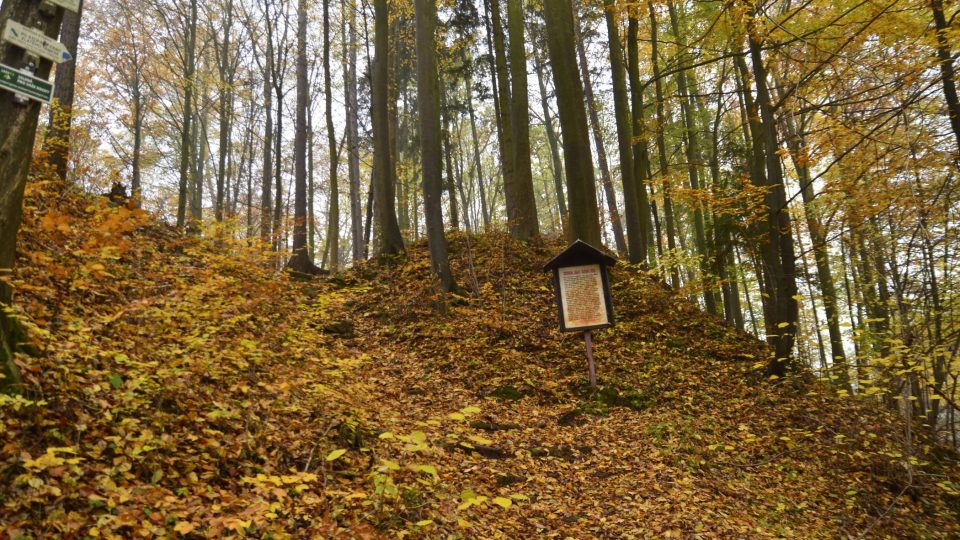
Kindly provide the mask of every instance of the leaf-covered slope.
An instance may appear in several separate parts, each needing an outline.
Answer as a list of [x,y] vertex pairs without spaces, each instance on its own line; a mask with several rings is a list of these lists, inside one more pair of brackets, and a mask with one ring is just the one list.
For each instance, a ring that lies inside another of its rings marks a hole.
[[538,269],[561,245],[527,248],[498,235],[452,238],[453,264],[459,283],[480,293],[449,297],[447,315],[436,314],[437,298],[425,246],[417,244],[394,267],[363,266],[326,281],[295,281],[269,270],[262,253],[229,240],[183,238],[141,213],[44,184],[33,184],[16,278],[17,302],[42,353],[22,360],[30,391],[26,399],[0,396],[0,526],[15,537],[156,536],[342,537],[507,538],[955,537],[958,533],[955,467],[915,440],[909,457],[896,417],[869,403],[839,397],[805,373],[777,382],[761,380],[766,348],[707,315],[637,270],[616,268],[613,293],[619,324],[595,338],[602,391],[587,389],[582,338],[558,333],[550,281]]

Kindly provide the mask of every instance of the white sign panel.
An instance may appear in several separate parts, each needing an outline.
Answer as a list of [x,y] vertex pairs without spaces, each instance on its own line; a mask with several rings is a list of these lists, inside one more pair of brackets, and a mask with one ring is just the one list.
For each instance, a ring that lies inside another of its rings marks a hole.
[[53,4],[74,12],[79,12],[80,6],[80,0],[46,0]]
[[43,32],[23,25],[12,20],[8,20],[4,28],[2,36],[3,40],[56,63],[68,61],[72,59],[71,55],[63,44],[47,36]]
[[559,269],[560,298],[562,307],[563,324],[568,329],[596,327],[610,324],[608,316],[606,300],[603,284],[602,267],[598,264],[564,267]]

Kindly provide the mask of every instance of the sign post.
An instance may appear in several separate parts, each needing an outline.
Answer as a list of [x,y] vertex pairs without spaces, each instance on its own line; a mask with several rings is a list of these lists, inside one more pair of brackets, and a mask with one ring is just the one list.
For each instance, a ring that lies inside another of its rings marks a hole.
[[561,332],[583,332],[586,349],[591,387],[597,387],[596,370],[593,358],[593,330],[611,327],[615,324],[607,268],[616,264],[616,259],[600,250],[578,239],[561,253],[548,262],[543,268],[544,272],[552,271],[554,275],[554,287],[556,291]]

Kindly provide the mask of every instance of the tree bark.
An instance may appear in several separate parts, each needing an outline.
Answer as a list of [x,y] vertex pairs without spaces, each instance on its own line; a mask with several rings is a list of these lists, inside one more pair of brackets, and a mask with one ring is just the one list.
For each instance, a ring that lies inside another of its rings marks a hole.
[[[339,272],[340,250],[340,238],[339,223],[340,219],[339,200],[339,186],[338,167],[339,155],[333,118],[331,62],[329,2],[324,2],[323,14],[324,20],[324,70],[325,110],[329,155],[329,180],[330,184],[327,235],[327,245],[329,249],[329,270],[334,273]],[[304,53],[304,65],[306,62]]]
[[[658,174],[662,180],[664,224],[667,240],[667,247],[671,254],[676,254],[676,239],[670,181],[667,177],[669,169],[664,131],[667,123],[664,107],[664,95],[659,66],[659,59],[658,24],[655,10],[652,0],[647,2],[651,27],[651,64],[655,83],[657,130],[656,137],[659,165]],[[678,288],[680,284],[679,269],[674,263],[670,269],[670,283],[672,287]]]
[[190,0],[190,19],[186,24],[185,31],[184,58],[185,70],[183,75],[184,87],[181,133],[181,150],[177,215],[177,227],[182,230],[186,224],[187,200],[188,191],[191,174],[191,159],[193,143],[192,139],[193,101],[195,78],[195,59],[197,20],[197,0]]
[[[688,89],[686,41],[684,35],[680,30],[678,16],[673,2],[667,2],[672,30],[677,41],[679,66],[676,76],[685,136],[685,142],[688,176],[691,189],[695,191],[701,190],[699,173],[700,151],[694,114],[695,102]],[[709,314],[718,314],[718,308],[712,287],[709,283],[711,264],[711,256],[707,246],[703,211],[698,202],[693,206],[694,238],[700,259],[701,278],[705,281],[703,294],[706,310]]]
[[272,26],[269,21],[268,13],[267,32],[267,44],[263,74],[264,82],[264,110],[265,116],[263,142],[263,156],[261,186],[260,233],[261,240],[265,245],[269,245],[272,234],[272,158],[273,146],[272,139],[273,135],[272,82],[273,63]]
[[72,56],[72,60],[59,64],[56,69],[54,85],[54,103],[50,106],[49,127],[44,144],[48,151],[49,160],[60,180],[66,180],[69,156],[75,87],[75,81],[78,46],[84,2],[81,0],[78,12],[64,10],[60,39]]
[[471,125],[471,137],[473,148],[473,166],[477,176],[477,182],[481,208],[481,215],[483,222],[484,230],[489,230],[490,226],[490,213],[487,204],[487,200],[479,142],[477,131],[477,125],[475,111],[473,103],[473,84],[471,71],[467,71],[467,102]]
[[[497,117],[498,130],[500,137],[499,144],[501,159],[501,168],[505,197],[509,201],[510,186],[512,185],[516,159],[514,155],[514,135],[512,115],[513,107],[505,48],[505,41],[500,4],[500,0],[488,0],[490,5],[492,36],[494,48],[494,58],[496,69],[496,82],[498,89],[500,107]],[[509,219],[509,202],[507,202]]]
[[553,183],[563,232],[567,235],[569,228],[569,216],[563,188],[564,171],[560,154],[558,137],[553,124],[553,120],[549,105],[543,67],[539,54],[535,50],[534,55],[535,68],[537,75],[541,99],[541,106],[543,110],[545,128],[553,166]]
[[360,187],[360,167],[359,118],[357,80],[357,38],[356,9],[352,2],[344,2],[342,6],[344,10],[349,10],[349,15],[343,17],[348,27],[348,38],[345,45],[347,49],[346,58],[347,58],[344,82],[345,88],[346,116],[346,138],[348,153],[348,167],[350,200],[351,233],[352,255],[354,262],[363,259],[363,222]]
[[766,241],[762,247],[765,269],[772,283],[768,289],[773,293],[771,300],[773,318],[767,320],[768,339],[774,347],[775,355],[768,367],[768,374],[780,377],[785,375],[788,362],[792,355],[798,315],[795,254],[785,190],[783,173],[780,159],[776,120],[766,81],[767,75],[761,52],[761,44],[752,32],[748,38],[759,107],[766,162],[768,192],[766,198],[768,214]]
[[376,229],[379,237],[378,256],[387,257],[403,253],[403,241],[395,212],[395,172],[390,150],[388,96],[389,13],[388,0],[374,0],[375,52],[372,79],[372,113],[374,156],[373,186]]
[[948,112],[950,124],[957,143],[957,152],[956,157],[960,158],[960,101],[956,87],[954,61],[947,34],[950,30],[950,24],[946,19],[944,12],[943,0],[931,0],[930,5],[932,12],[936,31],[937,45],[936,53],[940,67],[943,90]]
[[[310,258],[308,249],[307,204],[307,145],[308,141],[307,110],[310,104],[308,84],[307,41],[307,0],[298,0],[297,16],[296,101],[296,117],[294,149],[294,165],[295,169],[294,190],[294,212],[292,256],[286,265],[288,269],[301,274],[316,274],[318,269]],[[324,3],[324,43],[325,83],[329,85],[329,29],[326,3]],[[329,116],[329,87],[327,85],[328,114]]]
[[579,65],[586,104],[600,168],[601,178],[617,251],[622,253],[627,251],[623,228],[618,208],[616,195],[603,138],[602,127],[600,122],[586,55],[584,42],[581,35],[579,9],[580,0],[575,0],[572,4],[572,12],[574,40],[579,58]]
[[628,99],[626,76],[619,26],[619,12],[614,0],[604,0],[605,15],[609,45],[609,53],[613,84],[614,103],[622,185],[624,202],[624,215],[626,223],[628,257],[631,263],[636,264],[646,261],[646,242],[645,231],[640,221],[639,192],[643,191],[642,183],[638,185],[634,169],[633,140],[633,120]]
[[638,37],[639,31],[639,22],[635,10],[631,9],[629,16],[628,25],[627,51],[628,55],[628,74],[630,86],[632,130],[632,146],[634,163],[633,170],[635,190],[637,195],[638,215],[643,239],[644,261],[649,255],[655,253],[651,249],[653,241],[653,228],[651,222],[651,208],[645,184],[650,168],[650,159],[648,150],[647,135],[643,119],[644,110],[643,89],[640,81]]
[[418,126],[420,136],[424,202],[427,233],[433,271],[438,278],[443,291],[448,292],[456,287],[450,268],[443,226],[442,196],[443,184],[442,174],[440,93],[436,57],[436,44],[437,11],[435,0],[416,0],[417,97],[420,110]]
[[527,69],[522,0],[507,0],[510,64],[512,89],[511,94],[511,117],[514,166],[513,173],[505,182],[505,191],[507,204],[508,224],[512,237],[521,240],[531,240],[539,236],[539,225],[531,169],[531,152],[529,136],[529,113]]
[[601,234],[592,156],[589,142],[583,85],[578,72],[574,39],[574,24],[572,7],[569,0],[553,0],[544,4],[548,49],[553,70],[563,142],[570,216],[570,230],[568,236],[571,241],[579,239],[596,246],[601,246]]
[[[13,93],[0,90],[0,278],[10,277],[16,258],[16,240],[21,222],[23,197],[34,146],[41,104],[35,100],[19,104]],[[18,390],[22,382],[18,369],[14,361],[14,353],[24,350],[22,329],[8,309],[12,300],[12,289],[6,279],[0,279],[0,374],[5,375],[0,381],[0,388]],[[57,39],[64,10],[58,8],[53,16],[40,14],[38,3],[28,0],[4,0],[0,8],[0,27],[10,19],[38,29],[50,38]],[[16,68],[26,67],[23,51],[9,44],[0,43],[0,60],[4,64]],[[47,80],[52,66],[49,61],[41,60],[36,67],[35,76]]]
[[230,150],[230,136],[232,124],[233,106],[233,83],[235,70],[230,61],[231,45],[230,41],[233,15],[233,0],[227,0],[225,7],[226,17],[223,28],[223,40],[218,51],[218,71],[220,79],[219,114],[219,164],[217,175],[216,193],[214,202],[215,218],[217,222],[222,222],[224,218],[225,181],[227,173],[227,163]]

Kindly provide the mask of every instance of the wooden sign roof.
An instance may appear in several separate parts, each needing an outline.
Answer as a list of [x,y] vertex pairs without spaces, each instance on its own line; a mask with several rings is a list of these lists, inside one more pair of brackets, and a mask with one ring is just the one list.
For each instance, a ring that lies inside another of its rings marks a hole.
[[549,261],[543,268],[544,273],[558,268],[583,264],[603,264],[609,266],[614,266],[617,262],[616,258],[593,246],[583,241],[578,239],[569,246],[562,252]]

